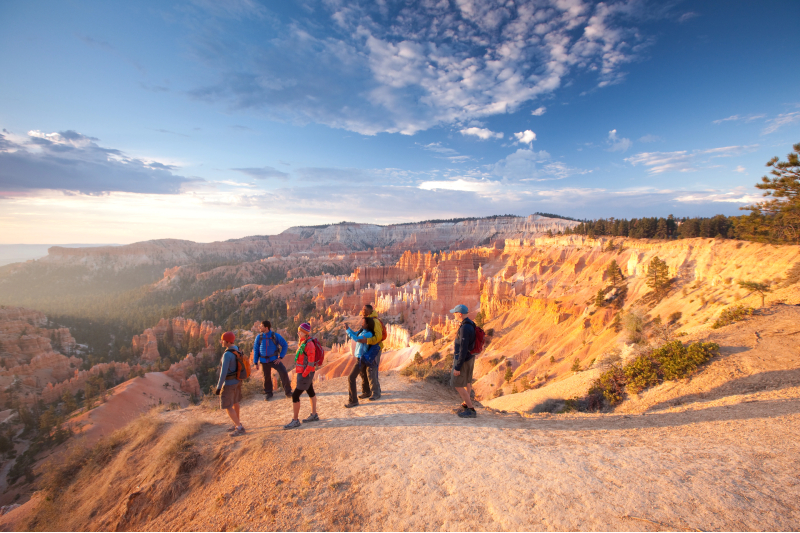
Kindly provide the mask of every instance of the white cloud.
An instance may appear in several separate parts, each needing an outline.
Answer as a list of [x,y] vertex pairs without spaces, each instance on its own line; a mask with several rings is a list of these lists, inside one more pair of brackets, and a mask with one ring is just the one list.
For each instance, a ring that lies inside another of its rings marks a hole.
[[441,145],[441,142],[435,142],[424,145],[420,145],[426,150],[446,155],[458,155],[457,151],[451,148],[445,147]]
[[483,140],[485,140],[493,138],[498,139],[502,139],[504,135],[502,132],[494,132],[486,128],[470,127],[471,128],[461,129],[460,132],[462,135],[475,136]]
[[[253,18],[252,23],[266,37],[260,45],[228,38],[241,28],[232,25],[233,18],[213,12],[208,19],[196,15],[190,22],[195,35],[192,47],[196,57],[212,68],[216,80],[190,92],[197,99],[228,101],[235,110],[263,110],[270,116],[302,122],[316,122],[369,135],[384,132],[410,134],[439,125],[459,123],[514,111],[527,102],[551,93],[581,73],[592,73],[599,87],[622,82],[624,65],[637,59],[650,39],[633,26],[640,14],[627,0],[590,5],[579,0],[555,0],[547,5],[521,2],[511,6],[504,0],[396,3],[390,18],[385,3],[365,0],[344,3],[332,0],[320,4],[317,15],[330,17],[330,25],[316,18],[283,20],[280,15]],[[243,12],[250,2],[241,2],[235,13]],[[541,106],[533,115],[545,112]]]
[[649,152],[639,153],[624,160],[635,166],[640,165],[649,167],[649,174],[658,174],[666,172],[690,172],[698,170],[698,166],[707,164],[711,159],[736,155],[754,150],[759,145],[750,145],[746,146],[729,146],[703,150],[666,152]]
[[532,142],[536,140],[536,134],[531,130],[526,130],[522,132],[513,133],[514,137],[517,139],[514,144],[527,144],[530,146]]
[[800,121],[800,112],[791,112],[789,113],[781,114],[774,118],[767,120],[768,125],[762,132],[762,134],[769,134],[775,132],[780,128]]
[[713,124],[720,124],[725,122],[734,121],[743,121],[747,123],[766,117],[764,114],[753,114],[742,116],[738,115],[733,115],[726,118],[712,121]]
[[738,187],[729,191],[710,190],[685,193],[675,197],[675,201],[686,203],[731,203],[744,205],[758,202],[763,200],[763,196],[750,193],[748,193],[744,187]]
[[546,107],[545,106],[541,106],[531,112],[532,116],[540,116],[544,115],[546,111]]
[[607,151],[619,151],[624,152],[631,147],[632,143],[629,138],[618,138],[616,129],[609,131],[608,136],[608,143],[611,147]]
[[687,22],[688,21],[699,16],[699,14],[695,12],[690,11],[683,14],[679,17],[678,21],[681,23]]
[[746,173],[746,168],[740,165],[735,169],[735,172],[744,173]]
[[482,181],[460,178],[453,180],[425,181],[419,184],[418,188],[424,190],[441,190],[460,191],[473,192],[481,194],[486,194],[498,191],[501,187],[499,183],[490,181]]

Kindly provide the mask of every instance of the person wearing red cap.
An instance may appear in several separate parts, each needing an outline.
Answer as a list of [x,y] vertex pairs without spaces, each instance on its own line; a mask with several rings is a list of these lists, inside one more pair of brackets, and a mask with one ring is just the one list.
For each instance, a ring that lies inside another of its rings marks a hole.
[[225,332],[221,338],[221,344],[225,349],[221,361],[220,375],[215,393],[220,396],[220,407],[226,411],[234,425],[228,430],[233,438],[244,434],[245,430],[240,420],[240,403],[242,398],[241,389],[241,381],[237,378],[239,370],[237,356],[242,357],[241,353],[235,343],[235,335],[231,332]]
[[293,429],[302,426],[299,419],[300,403],[300,396],[305,390],[310,398],[312,414],[302,421],[307,423],[320,420],[317,413],[317,401],[315,392],[313,388],[313,381],[317,358],[316,345],[311,338],[311,325],[303,322],[298,329],[298,349],[296,353],[296,386],[292,395],[293,407],[293,418],[289,424],[285,425],[283,429]]

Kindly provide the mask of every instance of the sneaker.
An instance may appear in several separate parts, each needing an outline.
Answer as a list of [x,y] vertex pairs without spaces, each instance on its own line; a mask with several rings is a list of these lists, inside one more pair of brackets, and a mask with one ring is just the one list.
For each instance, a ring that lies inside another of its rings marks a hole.
[[475,410],[473,409],[469,409],[467,408],[457,414],[458,417],[463,418],[476,418],[477,414]]
[[284,429],[292,429],[296,428],[301,427],[301,422],[298,420],[293,419],[290,423],[284,426]]
[[273,398],[273,393],[269,393],[265,395],[265,401],[268,401]]
[[366,399],[370,397],[371,395],[372,394],[368,394],[364,393],[358,396],[359,399]]
[[241,428],[236,428],[236,430],[230,433],[231,438],[232,437],[237,437],[245,434],[246,432],[244,428],[240,427]]
[[466,407],[463,403],[462,405],[456,408],[452,409],[452,412],[455,414],[459,414],[466,409]]
[[316,421],[318,421],[320,420],[318,414],[316,413],[312,413],[310,416],[303,420],[304,423]]
[[368,398],[370,402],[371,401],[375,401],[380,399],[380,396],[373,396]]
[[237,427],[236,425],[233,425],[227,429],[226,432],[230,433],[236,431]]
[[352,408],[357,406],[360,404],[357,402],[351,402],[344,404],[344,407],[347,408]]

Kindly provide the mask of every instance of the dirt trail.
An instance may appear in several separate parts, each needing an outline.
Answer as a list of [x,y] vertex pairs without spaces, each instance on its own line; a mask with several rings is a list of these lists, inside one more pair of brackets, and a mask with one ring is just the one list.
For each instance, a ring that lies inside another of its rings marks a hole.
[[[796,530],[800,525],[800,481],[796,467],[800,454],[800,390],[791,390],[791,398],[752,398],[734,405],[697,405],[679,411],[630,415],[540,415],[530,418],[479,411],[477,420],[460,420],[449,411],[459,402],[448,389],[428,383],[410,382],[394,373],[383,377],[385,394],[379,402],[367,402],[354,409],[345,409],[345,380],[337,379],[319,384],[319,412],[322,420],[288,432],[281,427],[289,421],[290,402],[249,400],[241,412],[249,434],[233,443],[222,434],[223,413],[207,414],[220,426],[208,430],[208,446],[221,443],[231,465],[201,490],[193,490],[145,528],[174,530],[281,529],[436,530],[696,530]],[[175,419],[194,416],[191,409],[165,414]],[[304,397],[301,418],[309,414],[308,400]]]

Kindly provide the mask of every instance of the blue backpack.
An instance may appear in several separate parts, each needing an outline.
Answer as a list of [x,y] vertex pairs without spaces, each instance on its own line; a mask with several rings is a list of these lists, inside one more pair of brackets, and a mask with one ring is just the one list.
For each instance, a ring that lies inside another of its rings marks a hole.
[[361,358],[361,363],[369,367],[377,367],[377,357],[380,352],[380,346],[377,344],[373,345],[370,345],[367,351]]
[[267,357],[269,341],[269,337],[264,333],[259,334],[257,338],[257,342],[262,342],[260,338],[263,334],[264,338],[263,340],[264,344],[264,352],[263,354],[267,361],[271,363],[278,359],[280,354],[281,348],[280,344],[278,343],[276,335],[274,331],[270,331],[269,333],[271,336],[272,341],[275,346],[275,351],[271,357]]

